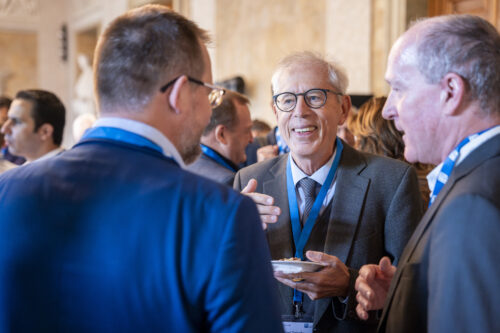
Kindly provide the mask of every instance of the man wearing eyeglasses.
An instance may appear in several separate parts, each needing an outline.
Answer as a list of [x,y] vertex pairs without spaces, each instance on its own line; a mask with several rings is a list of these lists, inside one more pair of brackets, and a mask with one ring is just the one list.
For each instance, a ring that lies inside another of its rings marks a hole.
[[130,11],[114,20],[99,39],[94,68],[98,104],[101,117],[74,147],[56,157],[8,171],[0,177],[0,331],[33,332],[280,332],[282,328],[268,248],[259,221],[259,215],[252,200],[226,187],[183,170],[184,164],[196,158],[200,150],[200,137],[209,120],[212,108],[219,104],[224,91],[212,85],[211,65],[206,47],[207,35],[192,22],[162,6],[150,5]]
[[324,264],[318,272],[307,273],[303,272],[286,274],[282,272],[274,272],[279,284],[282,318],[286,331],[312,331],[312,327],[319,332],[368,332],[375,331],[377,320],[374,316],[364,323],[355,314],[356,299],[353,286],[360,266],[366,263],[376,262],[386,255],[397,261],[402,251],[422,214],[417,177],[414,169],[403,162],[358,152],[336,137],[336,127],[344,122],[351,106],[350,99],[346,94],[347,77],[336,63],[326,61],[310,52],[292,54],[281,61],[272,78],[273,108],[281,135],[290,148],[290,153],[240,170],[235,179],[235,187],[252,197],[258,205],[273,259],[280,259],[294,257]]

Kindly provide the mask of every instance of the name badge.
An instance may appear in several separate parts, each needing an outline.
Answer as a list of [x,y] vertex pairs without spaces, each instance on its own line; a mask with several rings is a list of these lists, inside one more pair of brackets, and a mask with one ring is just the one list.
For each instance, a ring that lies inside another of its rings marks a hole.
[[313,320],[312,316],[302,316],[299,318],[297,318],[293,315],[282,315],[282,320],[284,331],[286,333],[313,333]]
[[284,321],[283,324],[284,332],[287,333],[312,333],[313,331],[313,322],[309,322],[289,321]]

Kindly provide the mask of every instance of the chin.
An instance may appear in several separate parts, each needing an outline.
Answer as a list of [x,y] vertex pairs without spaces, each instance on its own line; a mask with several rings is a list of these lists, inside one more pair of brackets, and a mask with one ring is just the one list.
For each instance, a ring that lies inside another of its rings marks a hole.
[[188,147],[187,147],[180,153],[182,157],[185,164],[188,165],[194,162],[201,154],[201,148],[199,144]]

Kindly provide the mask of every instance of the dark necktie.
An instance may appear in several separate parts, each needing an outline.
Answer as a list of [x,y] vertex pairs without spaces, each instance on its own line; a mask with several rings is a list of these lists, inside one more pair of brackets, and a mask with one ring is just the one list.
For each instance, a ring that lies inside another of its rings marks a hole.
[[304,178],[299,181],[300,185],[304,192],[305,198],[305,204],[301,222],[303,226],[304,225],[310,212],[315,200],[316,194],[316,186],[318,183],[312,179],[308,177]]

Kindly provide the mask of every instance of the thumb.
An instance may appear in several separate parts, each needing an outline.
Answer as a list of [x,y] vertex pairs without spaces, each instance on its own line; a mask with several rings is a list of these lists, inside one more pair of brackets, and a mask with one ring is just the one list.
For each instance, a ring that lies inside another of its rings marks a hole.
[[385,275],[392,275],[395,269],[395,267],[391,265],[391,263],[390,259],[386,256],[380,260],[379,264],[381,272]]
[[306,257],[310,260],[314,262],[316,262],[328,264],[334,262],[335,262],[335,257],[333,256],[328,255],[325,253],[317,251],[312,251],[310,250],[306,252]]
[[273,145],[273,152],[276,154],[278,154],[279,149],[278,145]]
[[245,188],[242,189],[241,193],[243,193],[243,194],[255,192],[255,191],[257,188],[257,180],[253,179],[250,179]]

